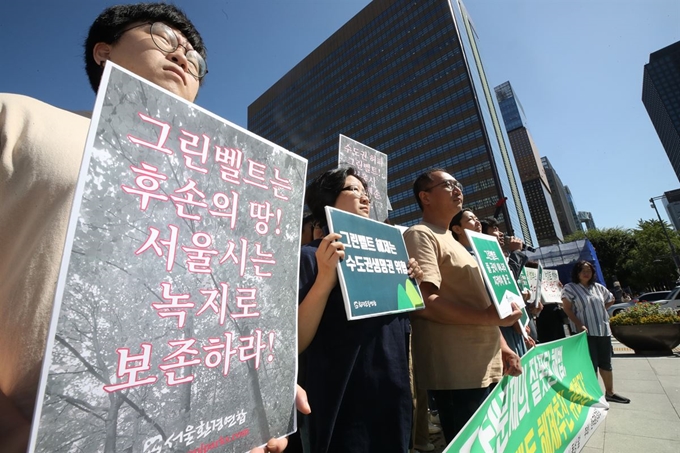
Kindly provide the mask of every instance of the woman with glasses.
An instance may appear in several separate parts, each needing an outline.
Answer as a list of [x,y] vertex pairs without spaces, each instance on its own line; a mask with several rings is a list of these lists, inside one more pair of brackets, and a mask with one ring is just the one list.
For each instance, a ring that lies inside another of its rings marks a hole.
[[[348,321],[336,270],[338,262],[344,258],[344,247],[340,241],[341,235],[326,230],[324,237],[302,247],[300,267],[300,298],[298,332],[299,350],[306,361],[306,368],[300,375],[301,385],[306,389],[312,413],[304,418],[301,429],[304,449],[315,453],[334,452],[408,452],[412,415],[412,406],[409,377],[408,338],[410,327],[407,315],[391,315]],[[324,207],[329,206],[368,218],[370,201],[365,180],[351,166],[325,172],[313,181],[307,189],[306,202],[315,218],[324,228],[327,224]],[[422,273],[414,259],[409,261],[409,275],[421,278]]]

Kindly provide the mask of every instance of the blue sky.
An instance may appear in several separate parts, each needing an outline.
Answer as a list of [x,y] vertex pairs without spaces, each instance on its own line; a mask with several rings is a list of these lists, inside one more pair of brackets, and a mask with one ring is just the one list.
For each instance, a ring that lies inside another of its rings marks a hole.
[[[480,49],[490,85],[495,86],[509,79],[524,108],[530,131],[541,155],[547,156],[565,184],[570,185],[578,210],[591,211],[598,227],[635,227],[638,220],[655,216],[647,200],[680,186],[641,101],[643,67],[650,53],[680,40],[680,0],[469,0],[465,2],[478,31]],[[187,0],[174,2],[185,10],[202,34],[208,47],[210,71],[196,103],[245,128],[248,105],[367,4],[369,0]],[[0,41],[3,51],[0,91],[25,94],[70,110],[90,110],[95,99],[82,68],[82,42],[92,21],[104,7],[121,2],[97,0],[25,0],[5,2],[0,7]]]

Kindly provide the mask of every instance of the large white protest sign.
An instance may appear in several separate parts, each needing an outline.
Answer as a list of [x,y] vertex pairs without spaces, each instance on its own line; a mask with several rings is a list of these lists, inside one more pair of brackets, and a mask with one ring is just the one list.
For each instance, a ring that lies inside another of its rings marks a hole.
[[143,80],[117,66],[107,63],[94,111],[71,216],[31,438],[31,452],[76,451],[184,452],[212,450],[242,452],[295,429],[294,404],[297,350],[296,339],[299,239],[307,161]]
[[388,172],[387,155],[357,141],[340,134],[339,143],[339,166],[351,166],[358,170],[360,176],[364,178],[368,184],[368,190],[371,197],[370,217],[381,222],[388,218],[388,210],[392,208],[389,203],[387,181]]

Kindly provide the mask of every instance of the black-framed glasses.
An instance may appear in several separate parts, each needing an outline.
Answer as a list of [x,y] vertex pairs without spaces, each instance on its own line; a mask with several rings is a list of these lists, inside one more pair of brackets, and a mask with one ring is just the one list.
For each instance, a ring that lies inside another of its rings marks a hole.
[[181,44],[179,38],[173,29],[163,22],[146,22],[148,23],[139,24],[124,30],[119,33],[119,37],[126,32],[139,27],[151,24],[149,32],[154,43],[161,52],[168,54],[175,52],[179,47],[183,47],[188,64],[187,71],[193,76],[198,79],[202,79],[208,72],[206,61],[200,53],[184,44]]
[[427,192],[439,186],[444,186],[445,189],[452,192],[454,188],[458,189],[462,194],[463,190],[463,186],[459,181],[455,180],[445,180],[430,187],[430,188],[423,190]]
[[372,200],[370,195],[365,191],[359,187],[355,185],[351,185],[340,190],[343,191],[351,191],[354,195],[356,198],[360,198],[364,197],[368,200],[369,204]]

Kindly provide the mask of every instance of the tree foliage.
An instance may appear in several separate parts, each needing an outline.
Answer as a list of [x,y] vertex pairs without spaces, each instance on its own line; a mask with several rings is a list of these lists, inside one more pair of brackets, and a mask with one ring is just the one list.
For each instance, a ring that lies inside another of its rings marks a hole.
[[664,229],[671,241],[676,252],[680,249],[680,235],[667,223],[663,221],[663,225],[657,220],[640,220],[637,227],[632,234],[639,245],[632,251],[629,261],[629,265],[634,271],[632,283],[637,287],[646,289],[671,288],[675,286],[675,282],[678,277],[677,269],[675,265]]
[[640,219],[636,228],[630,230],[619,228],[610,228],[589,230],[585,232],[577,232],[565,238],[565,243],[585,238],[589,239],[596,251],[607,285],[611,287],[615,275],[624,287],[630,286],[633,290],[642,291],[674,287],[678,274],[671,253],[667,237],[664,233],[664,227],[675,248],[676,252],[680,252],[680,235],[666,222],[661,223],[657,220],[644,220]]
[[628,257],[638,244],[631,230],[619,228],[607,228],[590,230],[584,232],[578,231],[564,239],[568,242],[581,239],[589,239],[596,251],[607,286],[611,285],[615,279],[614,276],[625,286],[632,276],[630,271],[630,267],[627,265]]

